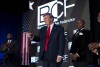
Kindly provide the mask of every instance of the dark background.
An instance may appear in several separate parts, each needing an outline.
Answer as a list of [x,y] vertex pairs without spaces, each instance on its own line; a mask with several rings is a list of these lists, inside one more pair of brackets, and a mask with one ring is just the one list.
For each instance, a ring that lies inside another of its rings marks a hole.
[[100,0],[89,0],[90,4],[89,6],[90,8],[90,22],[91,30],[93,34],[93,41],[97,41],[100,40],[100,23],[97,23],[97,18],[98,14],[100,11]]
[[12,33],[14,39],[18,39],[18,35],[19,35],[21,31],[22,19],[22,13],[28,10],[29,9],[28,4],[28,0],[6,0],[2,1],[2,0],[0,2],[0,46],[1,44],[5,39],[6,41],[6,36],[8,32]]

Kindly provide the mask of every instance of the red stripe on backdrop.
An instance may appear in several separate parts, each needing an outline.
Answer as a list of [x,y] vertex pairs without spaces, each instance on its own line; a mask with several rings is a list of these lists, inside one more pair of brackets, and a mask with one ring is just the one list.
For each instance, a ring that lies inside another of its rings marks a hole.
[[23,32],[21,42],[21,53],[22,65],[29,65],[29,49],[30,41],[28,37],[28,33],[27,32]]
[[23,56],[24,60],[23,58],[24,62],[23,60],[24,64],[25,65],[26,65],[25,62],[26,57],[25,59],[26,55],[26,51],[25,53],[26,47],[26,33],[24,33],[23,36],[23,54],[24,52]]

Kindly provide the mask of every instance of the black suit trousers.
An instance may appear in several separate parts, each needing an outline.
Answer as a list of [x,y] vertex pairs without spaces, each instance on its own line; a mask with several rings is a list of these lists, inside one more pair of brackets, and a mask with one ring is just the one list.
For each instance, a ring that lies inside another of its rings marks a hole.
[[88,65],[87,61],[75,61],[77,62],[73,62],[74,67],[88,67]]
[[54,62],[50,62],[48,56],[48,52],[44,52],[43,57],[43,67],[61,67],[61,62],[59,63]]

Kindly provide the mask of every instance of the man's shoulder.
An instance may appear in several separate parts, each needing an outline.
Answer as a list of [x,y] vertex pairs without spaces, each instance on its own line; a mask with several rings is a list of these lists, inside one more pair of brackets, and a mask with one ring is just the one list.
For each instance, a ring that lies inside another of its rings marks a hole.
[[81,32],[83,33],[87,35],[87,36],[90,35],[91,35],[91,30],[87,29],[85,29]]
[[47,28],[47,26],[43,26],[40,30],[43,30]]
[[17,43],[17,40],[14,39],[10,42],[13,43]]
[[91,31],[89,29],[85,29],[87,31]]
[[63,29],[65,28],[61,25],[59,25],[55,24],[54,26],[59,29]]
[[91,32],[91,30],[87,29],[82,30],[85,32]]

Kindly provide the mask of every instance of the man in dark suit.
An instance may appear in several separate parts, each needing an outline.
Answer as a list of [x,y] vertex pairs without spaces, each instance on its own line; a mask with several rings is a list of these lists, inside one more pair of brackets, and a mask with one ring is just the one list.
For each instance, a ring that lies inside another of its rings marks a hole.
[[[97,59],[98,65],[98,67],[100,67],[100,43],[99,43],[93,42],[95,43],[91,43],[90,42],[89,47],[93,53],[97,54],[98,56],[98,61]],[[94,51],[95,50],[97,51]],[[96,57],[95,56],[95,58],[96,58]]]
[[85,21],[81,19],[79,19],[76,23],[76,25],[77,29],[75,34],[73,36],[72,40],[72,44],[70,52],[70,56],[72,60],[74,67],[87,67],[88,65],[87,59],[88,45],[89,44],[91,40],[91,36],[90,31],[85,29],[84,26],[85,25]]
[[63,57],[64,49],[65,39],[64,32],[64,28],[62,26],[54,24],[53,19],[54,21],[54,18],[51,13],[46,13],[43,15],[44,21],[47,26],[44,26],[44,27],[40,29],[39,33],[39,37],[38,38],[35,36],[33,36],[33,40],[41,41],[40,42],[40,51],[39,56],[40,60],[44,61],[43,62],[43,67],[61,67],[61,63],[63,58],[61,57]]
[[[95,39],[96,42],[92,43],[89,44],[89,48],[93,51],[91,52],[97,53],[98,53],[98,67],[100,67],[100,31],[99,33],[96,37],[96,41]],[[98,14],[97,20],[100,24],[100,11]],[[94,50],[98,50],[96,51],[94,52]]]
[[8,65],[15,65],[15,66],[19,64],[17,64],[18,60],[17,62],[18,58],[18,45],[17,41],[12,39],[12,35],[13,34],[9,33],[7,35],[7,41],[3,42],[2,46],[1,47],[2,51],[4,51],[5,55],[5,64]]

